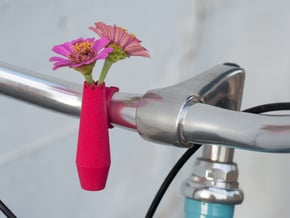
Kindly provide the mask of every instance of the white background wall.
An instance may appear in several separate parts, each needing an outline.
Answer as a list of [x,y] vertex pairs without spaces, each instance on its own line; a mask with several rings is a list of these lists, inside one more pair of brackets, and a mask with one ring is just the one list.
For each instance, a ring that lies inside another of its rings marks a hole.
[[[289,101],[290,95],[290,41],[290,25],[289,0],[271,1],[245,0],[241,1],[217,0],[188,0],[178,1],[154,0],[140,1],[126,0],[120,1],[100,0],[64,1],[10,0],[0,0],[0,61],[52,76],[76,82],[82,84],[82,77],[70,69],[64,69],[54,72],[48,60],[53,54],[50,49],[53,45],[80,37],[91,37],[95,35],[86,28],[95,22],[101,20],[107,23],[120,25],[127,28],[143,40],[143,45],[152,53],[152,59],[135,58],[117,63],[108,75],[107,84],[117,86],[124,92],[143,93],[149,89],[170,85],[179,82],[197,74],[217,64],[225,62],[236,62],[244,68],[247,74],[243,104],[243,108],[269,102]],[[145,142],[136,134],[115,128],[111,131],[111,145],[112,165],[106,189],[101,192],[85,192],[80,189],[74,163],[78,126],[78,119],[39,108],[0,95],[0,198],[20,217],[35,218],[68,217],[72,218],[109,217],[120,218],[143,217],[158,187],[172,165],[184,150]],[[239,163],[241,185],[246,195],[243,205],[236,207],[236,218],[261,218],[286,217],[290,211],[287,197],[290,193],[288,186],[290,175],[288,168],[290,161],[290,155],[254,153],[246,151],[237,151],[235,160]],[[179,193],[180,184],[190,174],[192,159],[181,172],[166,195],[156,217],[181,217],[183,213],[182,197]]]

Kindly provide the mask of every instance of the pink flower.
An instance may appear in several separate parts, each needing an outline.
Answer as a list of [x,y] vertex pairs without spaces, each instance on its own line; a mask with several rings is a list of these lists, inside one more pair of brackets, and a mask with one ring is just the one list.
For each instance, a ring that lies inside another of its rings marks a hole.
[[[118,54],[120,59],[118,60],[126,58],[124,57],[137,56],[150,57],[149,53],[145,48],[141,46],[141,40],[137,39],[135,35],[127,32],[128,31],[123,28],[119,27],[115,25],[114,26],[106,25],[105,23],[101,22],[97,22],[96,24],[95,22],[95,27],[89,27],[89,29],[93,31],[102,38],[103,37],[104,37],[108,38],[110,42],[109,47],[113,47],[114,48],[114,52],[112,54],[116,52],[121,50],[123,53],[122,55]],[[114,59],[113,62],[115,62]]]
[[57,57],[55,56],[50,58],[49,61],[54,62],[53,71],[61,67],[65,67],[67,66],[76,69],[84,74],[87,73],[87,69],[83,72],[82,69],[87,67],[85,66],[92,65],[98,60],[107,58],[109,53],[114,50],[111,48],[105,48],[110,41],[106,38],[102,37],[101,39],[97,40],[93,38],[89,38],[85,39],[81,38],[74,40],[70,42],[66,42],[62,44],[54,46],[52,49],[55,53],[62,55],[64,57]]

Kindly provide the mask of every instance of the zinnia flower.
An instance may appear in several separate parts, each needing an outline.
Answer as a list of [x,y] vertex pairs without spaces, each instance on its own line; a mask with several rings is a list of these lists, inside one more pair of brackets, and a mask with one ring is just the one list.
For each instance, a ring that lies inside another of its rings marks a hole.
[[66,42],[62,44],[54,46],[52,50],[56,53],[61,55],[65,57],[51,57],[49,60],[54,63],[53,71],[61,67],[68,67],[73,68],[78,71],[82,73],[89,84],[94,83],[92,76],[92,71],[95,64],[97,60],[103,59],[107,58],[109,53],[114,50],[111,48],[106,48],[110,41],[106,38],[102,37],[101,39],[97,40],[93,38],[89,38],[85,39],[81,38],[74,40],[70,42]]
[[110,53],[104,64],[99,80],[99,83],[102,83],[106,75],[112,64],[127,57],[134,56],[150,57],[149,52],[140,44],[141,42],[134,34],[130,33],[125,29],[117,26],[116,25],[112,26],[106,24],[102,22],[97,22],[94,27],[89,27],[89,29],[93,31],[102,38],[103,37],[107,38],[110,41],[107,47],[111,47],[115,50]]

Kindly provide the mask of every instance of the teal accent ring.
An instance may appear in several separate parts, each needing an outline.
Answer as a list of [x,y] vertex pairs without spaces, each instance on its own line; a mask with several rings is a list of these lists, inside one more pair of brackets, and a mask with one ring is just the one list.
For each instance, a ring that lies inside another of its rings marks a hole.
[[187,198],[186,197],[185,204],[185,218],[233,218],[234,210],[234,205],[213,203],[201,202]]

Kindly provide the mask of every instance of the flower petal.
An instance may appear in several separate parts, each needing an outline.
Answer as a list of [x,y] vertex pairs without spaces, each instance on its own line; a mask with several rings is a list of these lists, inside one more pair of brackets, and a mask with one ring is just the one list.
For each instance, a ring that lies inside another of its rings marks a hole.
[[97,52],[109,44],[110,40],[105,37],[104,37],[100,39],[95,41],[93,45],[92,46],[93,49]]
[[108,38],[112,44],[119,47],[130,56],[135,56],[135,54],[139,54],[137,56],[151,57],[149,53],[145,48],[140,45],[141,41],[134,35],[130,33],[128,33],[128,31],[123,28],[119,27],[116,25],[110,26],[112,25],[107,25],[103,22],[97,22],[96,24],[95,22],[95,27],[90,27],[89,29],[93,31],[99,35],[99,36]]
[[114,26],[114,36],[113,41],[115,42],[119,42],[119,39],[121,35],[121,29],[119,28],[115,25]]
[[119,43],[120,47],[124,48],[127,44],[130,39],[130,35],[126,34],[124,34],[122,38],[123,39],[120,39]]
[[108,57],[109,53],[113,51],[113,48],[109,47],[111,48],[106,48],[102,50],[102,51],[97,54],[97,58],[98,60],[102,59],[106,59]]
[[77,43],[83,42],[85,40],[83,38],[80,38],[76,39],[70,42],[68,42],[71,46],[71,47]]
[[149,53],[144,47],[140,46],[132,46],[130,47],[125,49],[125,52],[130,56],[139,56],[150,57],[150,54]]
[[127,48],[134,47],[138,47],[143,48],[139,42],[140,41],[134,40],[129,41],[131,42],[128,41],[125,47]]
[[97,22],[96,24],[95,22],[95,27],[90,27],[89,29],[93,31],[99,35],[101,37],[106,37],[110,39],[111,40],[109,37],[109,33],[106,25],[102,22]]
[[50,62],[57,61],[57,62],[60,61],[66,61],[68,60],[61,57],[56,57],[55,55],[53,58],[52,56],[49,60]]
[[66,42],[62,44],[54,46],[52,50],[56,53],[61,55],[65,57],[60,57],[54,56],[49,59],[49,61],[54,62],[53,71],[61,67],[67,66],[73,68],[77,68],[88,65],[93,63],[99,59],[103,59],[107,57],[109,53],[114,50],[111,48],[106,48],[110,40],[104,37],[96,41],[95,38],[79,38],[70,42]]
[[150,58],[151,57],[148,51],[142,50],[138,51],[136,51],[132,52],[130,56],[140,56]]
[[55,70],[61,67],[63,67],[70,66],[70,62],[68,61],[66,62],[58,62],[54,63],[53,71],[54,70]]
[[72,49],[71,48],[70,43],[65,43],[63,44],[54,46],[52,49],[55,53],[57,53],[66,57],[70,54]]
[[83,62],[82,65],[86,65],[90,64],[94,62],[96,62],[97,58],[96,56],[95,58],[93,58]]

